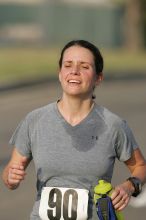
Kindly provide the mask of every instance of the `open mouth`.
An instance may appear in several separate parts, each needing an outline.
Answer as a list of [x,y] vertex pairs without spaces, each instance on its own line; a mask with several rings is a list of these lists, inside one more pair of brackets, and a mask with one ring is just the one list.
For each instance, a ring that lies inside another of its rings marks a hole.
[[68,80],[69,83],[78,84],[80,84],[82,82],[78,80]]

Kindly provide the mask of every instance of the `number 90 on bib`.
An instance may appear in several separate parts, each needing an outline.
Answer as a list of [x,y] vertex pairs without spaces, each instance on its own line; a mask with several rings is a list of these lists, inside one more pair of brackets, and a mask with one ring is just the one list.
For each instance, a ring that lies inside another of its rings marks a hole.
[[89,191],[85,189],[70,188],[54,187],[44,187],[42,190],[40,205],[39,211],[39,215],[42,220],[87,220],[88,214],[88,197]]

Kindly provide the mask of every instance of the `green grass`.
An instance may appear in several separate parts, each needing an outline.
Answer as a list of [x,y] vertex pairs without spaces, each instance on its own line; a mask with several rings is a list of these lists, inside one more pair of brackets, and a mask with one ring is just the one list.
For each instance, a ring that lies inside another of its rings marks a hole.
[[35,49],[29,48],[9,48],[11,49],[6,48],[2,48],[0,51],[0,83],[3,84],[10,83],[23,80],[31,80],[37,78],[41,78],[47,76],[53,77],[54,73],[57,73],[57,65],[56,65],[58,61],[57,54],[57,50],[53,49],[45,49],[39,48]]
[[[58,68],[58,61],[60,53],[60,49],[40,48],[0,48],[0,84],[5,84],[20,81],[36,79],[48,76],[52,77],[57,76]],[[105,78],[111,76],[116,78],[121,77],[121,73],[123,75],[128,73],[133,75],[141,73],[146,76],[146,52],[136,53],[129,52],[125,50],[102,50],[103,55],[105,64],[104,70],[105,74]]]
[[103,51],[104,58],[105,62],[105,72],[116,78],[121,77],[127,74],[127,72],[130,77],[130,75],[134,77],[140,75],[138,76],[146,77],[146,51],[140,52],[132,52],[125,50],[120,49],[122,50]]

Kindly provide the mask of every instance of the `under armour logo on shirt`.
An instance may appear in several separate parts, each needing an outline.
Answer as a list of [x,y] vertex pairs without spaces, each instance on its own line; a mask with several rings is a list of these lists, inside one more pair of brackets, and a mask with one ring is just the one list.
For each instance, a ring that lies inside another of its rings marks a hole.
[[98,140],[98,136],[92,136],[92,140],[95,140],[93,139]]

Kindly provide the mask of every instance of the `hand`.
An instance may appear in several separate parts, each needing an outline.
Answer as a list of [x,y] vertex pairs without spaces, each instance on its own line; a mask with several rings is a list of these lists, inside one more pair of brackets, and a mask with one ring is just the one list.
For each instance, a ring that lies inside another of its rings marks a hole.
[[9,166],[8,173],[8,177],[7,181],[8,185],[11,189],[13,189],[17,188],[22,180],[24,180],[26,174],[24,164],[23,166],[23,162],[25,163],[25,161],[23,161],[20,163],[14,163]]
[[131,190],[131,186],[128,181],[124,182],[123,184],[116,186],[112,193],[111,197],[114,208],[119,211],[123,210],[128,204],[130,200],[133,190],[133,187]]

